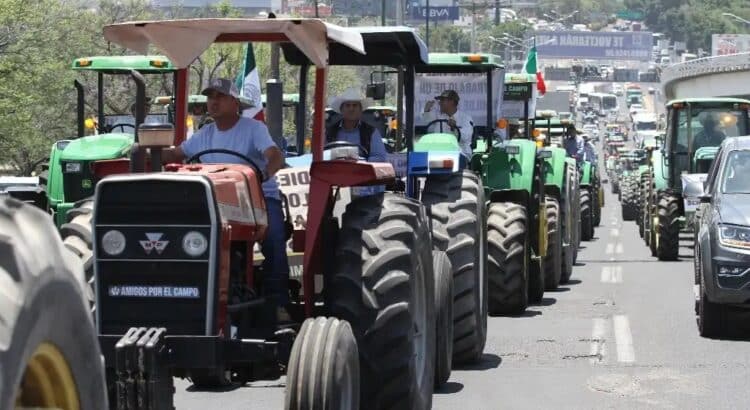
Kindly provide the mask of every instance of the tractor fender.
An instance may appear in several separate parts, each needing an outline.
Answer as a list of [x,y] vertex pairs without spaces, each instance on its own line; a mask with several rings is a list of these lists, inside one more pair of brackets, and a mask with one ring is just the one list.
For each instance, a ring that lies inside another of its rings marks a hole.
[[554,197],[555,198],[559,200],[561,200],[562,196],[561,190],[559,186],[552,184],[546,184],[544,190],[545,195]]
[[523,189],[505,189],[501,190],[496,190],[492,191],[489,195],[489,203],[500,202],[506,202],[515,203],[527,207],[530,199],[530,195],[528,191]]
[[590,189],[592,185],[588,183],[584,184],[580,184],[579,187],[581,189]]

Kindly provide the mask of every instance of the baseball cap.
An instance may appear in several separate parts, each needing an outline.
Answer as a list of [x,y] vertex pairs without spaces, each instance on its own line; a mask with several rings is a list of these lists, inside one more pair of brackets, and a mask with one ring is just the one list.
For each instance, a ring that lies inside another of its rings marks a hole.
[[436,100],[445,99],[451,99],[457,102],[460,100],[459,96],[456,91],[452,90],[445,90],[439,95],[435,97]]
[[205,88],[200,94],[206,95],[211,89],[219,93],[231,96],[239,100],[239,91],[237,87],[234,82],[228,79],[224,78],[219,78],[212,80],[208,87]]

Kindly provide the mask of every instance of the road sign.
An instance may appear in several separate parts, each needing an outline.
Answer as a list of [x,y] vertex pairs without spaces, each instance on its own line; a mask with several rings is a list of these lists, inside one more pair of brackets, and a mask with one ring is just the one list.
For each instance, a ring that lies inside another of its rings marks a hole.
[[506,83],[504,86],[504,92],[503,97],[505,101],[523,101],[531,98],[532,94],[532,83]]
[[625,20],[636,21],[640,21],[644,19],[644,14],[642,11],[634,10],[621,10],[616,13],[617,18]]
[[712,34],[712,56],[735,54],[745,52],[750,52],[750,35],[746,34]]
[[[451,21],[459,19],[459,7],[455,6],[434,7],[430,5],[429,9],[430,13],[429,19],[432,21],[444,21],[449,20]],[[424,20],[426,17],[426,7],[411,7],[411,19]]]
[[536,38],[538,58],[579,59],[635,60],[642,61],[650,61],[652,52],[652,33],[648,32],[591,32],[569,31],[538,31],[533,34]]

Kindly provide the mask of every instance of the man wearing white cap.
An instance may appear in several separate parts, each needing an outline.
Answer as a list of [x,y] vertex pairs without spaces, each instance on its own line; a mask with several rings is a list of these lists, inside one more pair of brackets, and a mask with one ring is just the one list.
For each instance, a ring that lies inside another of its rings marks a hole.
[[[277,317],[279,321],[289,321],[288,313],[284,308],[288,303],[288,287],[289,267],[286,252],[285,228],[279,188],[274,174],[283,166],[284,161],[282,152],[273,141],[265,124],[252,118],[241,117],[239,92],[233,81],[225,78],[214,79],[201,93],[207,97],[207,110],[214,122],[204,126],[178,147],[164,152],[162,158],[164,163],[181,162],[204,150],[215,149],[224,149],[247,156],[259,167],[265,180],[262,185],[267,208],[268,222],[267,236],[261,247],[264,258],[264,292],[266,297],[278,305]],[[200,156],[202,163],[235,163],[246,164],[243,159],[233,155],[218,153],[211,153]]]
[[326,130],[326,136],[327,142],[344,141],[359,145],[367,151],[360,154],[370,162],[386,162],[386,150],[380,132],[368,123],[361,121],[363,108],[372,104],[370,100],[364,97],[354,88],[349,88],[342,94],[333,98],[329,102],[329,107],[341,115],[342,119],[331,125]]

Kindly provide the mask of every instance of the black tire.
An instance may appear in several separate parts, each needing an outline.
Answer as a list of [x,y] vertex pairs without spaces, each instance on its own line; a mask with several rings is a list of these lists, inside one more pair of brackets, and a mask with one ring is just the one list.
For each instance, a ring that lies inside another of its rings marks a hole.
[[450,261],[445,252],[439,251],[433,251],[433,268],[435,276],[435,301],[436,323],[436,337],[435,374],[434,385],[437,389],[446,383],[450,377],[452,367],[453,347],[453,296],[454,292],[453,285],[452,267]]
[[596,227],[600,226],[601,222],[601,210],[602,208],[600,200],[599,193],[600,188],[596,186],[592,189],[592,194],[594,197],[592,198],[593,212],[593,226]]
[[433,244],[434,249],[446,252],[452,266],[454,294],[453,309],[454,321],[453,362],[457,364],[475,362],[481,358],[486,341],[487,331],[487,256],[486,247],[484,190],[478,177],[469,170],[462,173],[428,178],[422,193],[422,201],[427,210],[431,220]]
[[360,402],[373,409],[427,409],[431,407],[434,372],[435,339],[434,284],[431,243],[426,215],[423,206],[414,200],[390,193],[359,197],[347,205],[342,221],[335,254],[335,267],[326,292],[327,303],[333,316],[349,322],[356,338],[360,359]]
[[[581,203],[581,199],[582,191],[579,182],[579,176],[577,170],[575,170],[570,174],[573,197],[574,217],[573,220],[577,224],[581,219],[582,212]],[[581,237],[581,229],[574,224],[572,231],[575,245],[573,248],[573,263],[576,263],[582,238]]]
[[547,197],[546,204],[548,231],[548,248],[544,263],[545,273],[544,283],[547,290],[553,290],[558,288],[561,279],[563,266],[562,247],[562,227],[560,224],[560,206],[557,198]]
[[[0,280],[2,287],[0,294],[0,381],[0,408],[69,407],[57,395],[54,403],[43,403],[39,390],[30,385],[39,385],[30,372],[24,372],[31,361],[35,362],[46,353],[59,358],[64,370],[60,374],[69,373],[67,379],[75,390],[81,409],[107,409],[104,367],[98,340],[84,294],[85,284],[83,271],[77,258],[64,247],[48,214],[35,207],[7,198],[0,201]],[[48,382],[59,388],[64,385],[53,375]],[[22,383],[27,386],[20,389]]]
[[576,257],[577,241],[577,221],[576,210],[578,203],[575,195],[574,182],[574,177],[571,172],[566,172],[565,183],[565,196],[561,207],[562,215],[561,221],[563,238],[562,261],[561,277],[560,282],[562,284],[567,283],[571,277]]
[[74,207],[69,210],[66,215],[66,223],[60,227],[60,234],[66,247],[79,257],[84,267],[85,279],[89,286],[86,295],[92,307],[94,304],[94,281],[93,266],[94,260],[93,255],[92,222],[94,202],[91,198],[77,202]]
[[669,194],[663,194],[659,196],[658,205],[658,234],[656,250],[658,259],[664,261],[673,261],[678,259],[679,245],[679,234],[680,228],[679,223],[679,219],[681,215],[679,197]]
[[718,338],[726,335],[729,321],[727,307],[710,301],[706,297],[705,292],[701,291],[700,300],[698,304],[698,315],[697,322],[700,335],[707,338]]
[[637,207],[639,196],[637,186],[637,180],[631,176],[623,179],[622,200],[621,204],[622,212],[622,217],[624,221],[631,221],[636,219],[637,215]]
[[580,194],[581,224],[580,228],[581,236],[581,240],[586,241],[590,241],[594,235],[592,208],[591,197],[588,189],[581,189]]
[[488,247],[489,309],[490,314],[520,314],[528,307],[529,253],[529,235],[527,231],[528,222],[525,208],[515,203],[498,202],[489,204],[487,244]]
[[355,338],[348,322],[333,318],[320,317],[305,320],[293,345],[287,369],[287,377],[285,393],[285,410],[336,410],[359,409],[360,383],[359,355]]

